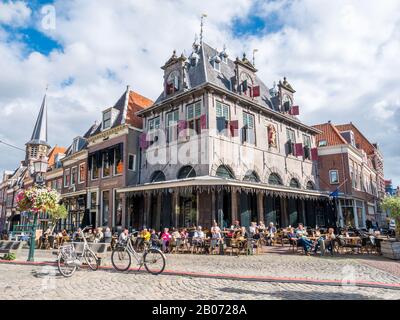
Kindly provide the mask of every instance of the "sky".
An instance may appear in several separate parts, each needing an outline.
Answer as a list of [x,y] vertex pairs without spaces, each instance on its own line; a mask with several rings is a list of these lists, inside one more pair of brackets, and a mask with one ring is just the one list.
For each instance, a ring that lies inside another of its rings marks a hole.
[[[181,0],[119,0],[19,1],[0,0],[0,140],[23,148],[31,135],[46,87],[48,86],[49,141],[50,145],[69,146],[75,136],[81,135],[97,120],[101,120],[101,111],[116,102],[129,84],[133,90],[155,100],[162,90],[162,66],[175,49],[189,56],[195,35],[200,32],[200,16],[205,12],[204,41],[220,50],[226,45],[230,59],[245,53],[250,58],[254,49],[258,49],[255,59],[259,77],[270,87],[285,76],[296,91],[295,100],[301,111],[300,119],[309,125],[331,121],[336,124],[352,122],[373,142],[378,142],[385,161],[385,177],[400,185],[400,95],[400,0],[371,1],[343,0],[284,0],[278,1],[218,0],[187,1]],[[0,171],[15,169],[24,157],[24,152],[0,144]]]

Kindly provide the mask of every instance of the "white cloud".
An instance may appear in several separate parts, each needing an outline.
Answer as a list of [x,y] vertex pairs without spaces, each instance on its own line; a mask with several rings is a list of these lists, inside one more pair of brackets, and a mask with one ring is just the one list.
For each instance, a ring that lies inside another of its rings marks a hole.
[[[331,120],[338,123],[353,121],[372,140],[379,140],[386,158],[386,173],[400,185],[400,173],[394,168],[395,158],[400,156],[400,149],[391,141],[393,133],[399,134],[400,113],[399,109],[400,61],[398,57],[400,50],[400,3],[396,0],[390,0],[380,3],[373,1],[318,0],[288,1],[206,1],[160,0],[138,1],[121,0],[116,3],[104,0],[74,0],[70,1],[56,1],[57,29],[45,33],[63,45],[63,51],[54,51],[48,57],[34,52],[26,58],[23,43],[6,42],[4,32],[0,26],[0,69],[5,76],[0,77],[0,108],[8,113],[0,118],[1,135],[21,145],[29,138],[45,87],[49,83],[49,95],[50,143],[67,145],[75,135],[83,133],[90,124],[100,117],[100,111],[115,102],[122,93],[126,84],[131,84],[133,89],[155,100],[162,89],[162,72],[160,67],[169,57],[174,49],[189,52],[195,33],[199,33],[199,16],[204,12],[208,14],[205,27],[205,40],[220,50],[225,42],[232,59],[246,50],[250,56],[252,48],[258,48],[256,63],[261,78],[269,85],[285,76],[297,91],[296,98],[302,109],[302,118],[308,125]],[[274,14],[277,22],[284,27],[274,33],[270,25],[265,27],[269,33],[237,38],[230,31],[234,17],[246,20],[249,14],[269,15]],[[0,169],[6,169],[18,161],[14,158],[0,160]],[[5,14],[0,9],[0,20],[17,25],[21,19],[4,18]],[[68,79],[73,80],[70,86],[60,85]],[[32,13],[35,18],[40,19],[40,11]]]
[[25,24],[29,19],[31,15],[31,11],[29,7],[22,1],[11,1],[7,2],[0,2],[0,24],[7,24],[15,26],[21,26]]

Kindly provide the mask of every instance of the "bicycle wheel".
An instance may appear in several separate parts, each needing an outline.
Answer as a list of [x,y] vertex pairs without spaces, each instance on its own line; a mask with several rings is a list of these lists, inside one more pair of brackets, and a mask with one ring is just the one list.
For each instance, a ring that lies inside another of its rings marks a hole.
[[161,251],[157,249],[150,249],[145,253],[143,258],[145,267],[148,272],[154,275],[160,274],[164,271],[166,263],[165,261],[165,257]]
[[91,270],[95,271],[97,270],[99,266],[99,262],[96,256],[91,250],[87,250],[85,253],[84,258],[88,265]]
[[57,260],[58,268],[59,272],[65,277],[71,277],[76,270],[77,268],[76,264],[72,261],[69,261],[65,262],[61,255],[59,255]]
[[112,250],[111,260],[113,267],[118,271],[125,271],[129,269],[131,264],[131,256],[129,252],[127,251],[126,247],[117,247],[119,246],[115,247],[113,251]]

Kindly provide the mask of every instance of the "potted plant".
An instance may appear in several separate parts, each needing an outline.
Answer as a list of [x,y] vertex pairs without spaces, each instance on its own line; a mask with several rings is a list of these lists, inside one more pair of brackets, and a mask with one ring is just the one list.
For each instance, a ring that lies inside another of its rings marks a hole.
[[383,255],[392,259],[400,260],[400,196],[392,196],[384,198],[381,205],[383,209],[389,211],[390,217],[394,219],[396,224],[395,233],[395,241],[383,241],[381,245],[381,250]]

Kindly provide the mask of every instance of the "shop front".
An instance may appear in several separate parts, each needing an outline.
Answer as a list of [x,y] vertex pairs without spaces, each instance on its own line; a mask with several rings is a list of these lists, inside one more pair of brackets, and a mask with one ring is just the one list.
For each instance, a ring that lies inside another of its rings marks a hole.
[[311,227],[336,226],[336,217],[328,194],[312,190],[293,190],[289,188],[265,185],[260,183],[244,182],[213,177],[196,177],[194,178],[150,183],[138,186],[123,188],[116,190],[126,198],[126,226],[135,229],[140,229],[145,226],[159,230],[165,227],[191,227],[200,225],[209,229],[215,219],[221,227],[229,227],[235,220],[239,220],[241,225],[248,227],[251,223],[263,220],[266,224],[272,222],[279,227],[296,226],[301,223]]

